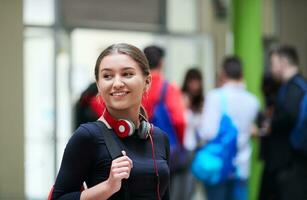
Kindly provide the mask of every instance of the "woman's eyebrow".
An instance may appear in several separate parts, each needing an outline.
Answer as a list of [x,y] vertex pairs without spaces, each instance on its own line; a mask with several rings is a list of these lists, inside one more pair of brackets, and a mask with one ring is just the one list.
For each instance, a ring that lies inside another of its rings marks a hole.
[[131,67],[124,67],[123,70],[135,70],[135,68]]
[[[122,71],[129,70],[135,70],[135,68],[133,67],[125,67],[121,69]],[[110,68],[103,68],[100,70],[101,72],[106,71],[114,71]]]
[[112,69],[108,68],[103,68],[100,70],[101,72],[106,71],[112,71]]

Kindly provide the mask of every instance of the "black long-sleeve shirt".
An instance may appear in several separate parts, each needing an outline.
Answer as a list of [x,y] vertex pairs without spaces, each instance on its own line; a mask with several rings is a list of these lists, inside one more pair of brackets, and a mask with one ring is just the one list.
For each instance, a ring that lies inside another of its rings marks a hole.
[[[108,179],[112,160],[105,143],[103,135],[98,131],[90,131],[94,124],[88,123],[82,125],[78,128],[70,139],[65,149],[61,165],[54,187],[52,195],[52,200],[74,200],[80,199],[80,189],[85,181],[89,189],[90,188]],[[137,137],[137,134],[123,139],[119,139],[114,132],[112,135],[116,141],[126,153],[129,158],[133,161],[133,166],[129,178],[126,182],[126,192],[122,183],[120,191],[112,195],[110,199],[125,199],[125,194],[128,190],[129,199],[138,200],[144,200],[157,199],[157,178],[155,173],[154,164],[152,156],[152,147],[149,139],[145,140]],[[159,174],[160,190],[161,199],[165,200],[169,200],[169,142],[167,136],[159,129],[155,127],[153,133],[153,138],[155,150],[155,157]]]
[[290,141],[290,136],[291,132],[295,125],[298,116],[300,104],[302,98],[304,94],[302,90],[294,81],[298,78],[302,79],[304,78],[297,74],[293,77],[287,82],[281,86],[279,93],[275,110],[273,116],[271,124],[271,131],[270,135],[266,139],[267,145],[267,149],[266,162],[269,169],[273,170],[277,169],[281,169],[290,165],[293,161],[293,160],[300,156],[296,151],[295,153],[291,146]]

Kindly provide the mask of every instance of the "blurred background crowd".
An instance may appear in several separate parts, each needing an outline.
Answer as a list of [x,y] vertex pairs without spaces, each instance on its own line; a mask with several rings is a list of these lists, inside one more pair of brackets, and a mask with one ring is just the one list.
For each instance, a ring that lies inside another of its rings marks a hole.
[[[93,72],[96,58],[101,51],[113,43],[123,42],[132,44],[143,50],[149,61],[153,78],[152,88],[144,105],[150,117],[161,93],[161,84],[168,82],[165,99],[176,134],[178,145],[185,151],[179,155],[186,156],[184,166],[175,166],[171,175],[172,200],[198,199],[219,200],[231,190],[236,190],[235,199],[265,200],[292,199],[306,199],[300,191],[306,190],[306,178],[307,156],[298,149],[292,146],[291,133],[297,122],[304,93],[296,84],[296,80],[306,80],[307,72],[307,0],[127,0],[123,1],[117,0],[0,0],[0,86],[1,90],[0,129],[0,200],[20,199],[37,200],[45,199],[55,179],[66,143],[77,126],[82,123],[96,120],[103,110],[103,103],[96,99],[97,90]],[[198,179],[192,171],[192,164],[197,152],[218,137],[224,104],[237,129],[235,160],[236,175],[226,182],[215,184],[208,184]]]

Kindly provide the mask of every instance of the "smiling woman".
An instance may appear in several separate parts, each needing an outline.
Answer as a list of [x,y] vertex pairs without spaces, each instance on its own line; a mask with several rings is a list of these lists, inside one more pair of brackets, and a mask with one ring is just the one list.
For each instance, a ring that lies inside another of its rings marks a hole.
[[[97,122],[93,122],[81,125],[75,132],[69,141],[66,147],[61,165],[51,197],[51,199],[79,199],[83,200],[92,199],[147,199],[169,199],[169,142],[167,136],[159,129],[154,127],[147,120],[146,113],[141,104],[142,98],[144,94],[149,89],[151,82],[151,77],[147,60],[144,54],[137,48],[128,44],[116,44],[109,47],[101,53],[97,60],[95,68],[95,77],[99,93],[104,102],[106,107],[102,115]],[[122,151],[123,154],[112,160],[105,138],[108,133],[112,133],[112,137]],[[89,188],[81,192],[79,191],[84,181]],[[125,188],[129,188],[128,194]]]

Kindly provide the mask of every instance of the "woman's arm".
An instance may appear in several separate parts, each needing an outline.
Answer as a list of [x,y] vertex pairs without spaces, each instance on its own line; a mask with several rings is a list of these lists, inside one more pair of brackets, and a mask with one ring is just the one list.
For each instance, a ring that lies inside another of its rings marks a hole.
[[127,156],[125,152],[123,150],[123,156],[113,160],[112,163],[109,178],[105,181],[93,187],[82,192],[81,195],[80,200],[95,200],[99,198],[99,199],[103,200],[107,199],[113,195],[115,193],[120,190],[121,186],[122,179],[128,179],[130,174],[131,168],[133,167],[131,159]]

